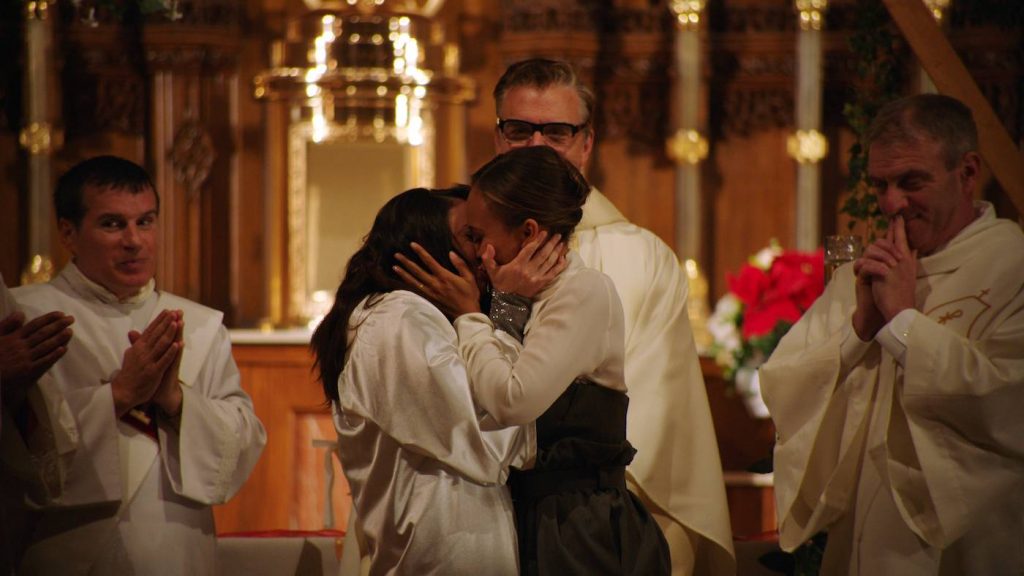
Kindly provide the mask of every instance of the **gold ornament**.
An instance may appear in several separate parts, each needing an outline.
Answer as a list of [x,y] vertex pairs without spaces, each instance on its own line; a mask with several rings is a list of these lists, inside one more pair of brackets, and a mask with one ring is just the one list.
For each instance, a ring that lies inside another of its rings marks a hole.
[[787,151],[790,156],[802,164],[807,163],[816,163],[828,155],[828,143],[826,137],[820,132],[816,130],[799,130],[788,138],[787,143]]
[[709,145],[706,139],[697,131],[692,130],[678,130],[666,143],[666,152],[670,158],[679,163],[697,164],[708,156]]

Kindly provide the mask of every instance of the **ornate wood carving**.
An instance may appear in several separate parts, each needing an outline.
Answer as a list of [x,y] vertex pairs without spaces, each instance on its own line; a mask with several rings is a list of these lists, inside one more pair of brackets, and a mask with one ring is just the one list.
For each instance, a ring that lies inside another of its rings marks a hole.
[[990,30],[974,30],[954,35],[952,39],[960,57],[997,115],[1013,137],[1019,139],[1024,133],[1024,115],[1021,108],[1021,78],[1024,74],[1024,45],[1010,33],[994,33]]
[[748,34],[739,36],[730,34],[712,40],[710,72],[710,127],[723,136],[746,135],[762,130],[792,126],[793,118],[795,71],[796,64],[792,41],[789,37],[774,35],[766,38]]
[[69,139],[102,131],[115,131],[142,136],[144,131],[146,108],[146,90],[137,48],[113,27],[89,27],[77,24],[72,24],[57,34],[64,60],[62,75],[65,125]]
[[670,131],[668,99],[671,87],[673,33],[671,15],[662,2],[645,6],[609,6],[608,2],[557,0],[502,0],[502,57],[506,64],[532,56],[561,58],[570,61],[596,93],[598,103],[594,121],[601,138],[624,138],[634,148],[664,160],[664,142]]
[[184,26],[234,26],[239,23],[241,16],[240,3],[233,0],[160,0],[156,2],[139,3],[110,0],[72,0],[61,10],[64,21],[94,27],[107,25],[134,24],[140,21],[151,22],[172,22]]
[[745,136],[757,131],[773,128],[780,128],[793,125],[793,96],[791,90],[781,88],[749,88],[726,90],[720,101],[720,106],[712,105],[712,124],[720,130],[724,136],[735,135]]
[[798,26],[792,2],[776,2],[770,5],[754,2],[734,2],[725,2],[709,3],[707,8],[708,12],[707,21],[712,33],[762,34],[771,33],[794,32]]
[[209,134],[200,122],[191,119],[183,122],[178,128],[168,157],[171,161],[176,181],[186,189],[191,197],[195,197],[208,177],[216,155],[212,140]]

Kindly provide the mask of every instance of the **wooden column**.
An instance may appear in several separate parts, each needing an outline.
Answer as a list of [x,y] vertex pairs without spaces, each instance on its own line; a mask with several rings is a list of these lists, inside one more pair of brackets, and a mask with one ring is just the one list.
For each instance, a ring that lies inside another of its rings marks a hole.
[[794,0],[799,19],[799,30],[797,34],[797,82],[794,115],[797,132],[789,138],[787,145],[790,156],[797,160],[796,193],[795,244],[797,249],[808,251],[817,248],[821,243],[820,200],[820,162],[828,152],[827,141],[820,131],[823,87],[822,76],[822,27],[827,0]]
[[25,107],[24,126],[19,135],[19,143],[28,152],[28,257],[28,264],[22,274],[22,283],[49,281],[53,271],[52,223],[54,219],[52,197],[53,190],[52,155],[60,145],[61,138],[53,118],[59,107],[51,106],[51,99],[55,93],[54,76],[51,68],[53,60],[53,25],[52,4],[44,0],[27,2],[25,13]]
[[669,156],[676,162],[675,181],[676,214],[675,219],[675,248],[681,260],[693,260],[699,263],[702,255],[702,210],[700,176],[700,163],[708,154],[708,142],[701,132],[699,123],[701,86],[700,65],[701,58],[700,41],[700,21],[704,6],[703,0],[675,0],[669,4],[676,19],[675,50],[676,78],[674,106],[677,130],[667,143]]

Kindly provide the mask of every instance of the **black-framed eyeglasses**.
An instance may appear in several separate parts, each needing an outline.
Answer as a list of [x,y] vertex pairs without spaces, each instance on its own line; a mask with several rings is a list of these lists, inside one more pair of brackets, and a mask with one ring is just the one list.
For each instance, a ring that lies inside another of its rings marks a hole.
[[504,139],[511,144],[520,144],[529,141],[535,132],[539,132],[546,141],[550,144],[560,145],[568,143],[582,129],[588,124],[584,123],[579,125],[561,122],[543,123],[539,124],[517,119],[498,119],[497,123],[498,129]]

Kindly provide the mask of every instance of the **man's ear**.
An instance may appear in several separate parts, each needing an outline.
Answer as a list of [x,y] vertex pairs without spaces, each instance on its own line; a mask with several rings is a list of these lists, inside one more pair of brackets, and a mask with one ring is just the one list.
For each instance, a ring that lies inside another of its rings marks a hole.
[[58,221],[58,227],[59,239],[62,245],[74,256],[76,255],[75,247],[76,241],[77,227],[69,220],[61,217]]
[[595,142],[596,135],[591,125],[585,129],[586,131],[585,138],[583,147],[581,164],[578,168],[582,174],[586,175],[589,167],[589,163]]
[[980,174],[981,168],[981,159],[979,154],[975,152],[968,152],[964,157],[961,163],[959,175],[962,190],[965,194],[973,198]]

